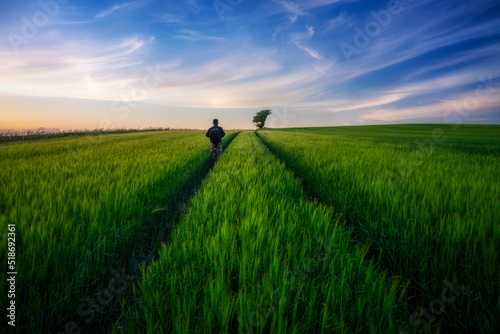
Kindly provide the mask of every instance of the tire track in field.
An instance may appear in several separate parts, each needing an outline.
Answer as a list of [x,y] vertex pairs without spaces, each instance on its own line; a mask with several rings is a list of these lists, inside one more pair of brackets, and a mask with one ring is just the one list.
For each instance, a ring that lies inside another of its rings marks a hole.
[[[390,277],[402,277],[406,282],[408,278],[392,269],[388,260],[381,256],[383,253],[383,249],[379,247],[371,241],[362,237],[361,233],[359,230],[361,226],[355,221],[353,221],[346,215],[339,213],[339,215],[343,216],[345,220],[353,230],[355,238],[353,239],[353,243],[358,244],[369,244],[369,247],[367,255],[367,261],[373,260],[375,264],[387,272]],[[284,164],[289,171],[299,180],[306,195],[311,201],[320,203],[333,209],[337,212],[334,207],[314,194],[314,192],[310,190],[311,186],[307,183],[305,179],[298,176],[296,172],[291,165],[279,157],[279,155],[269,146],[267,141],[260,135],[258,131],[255,132],[258,138],[273,155],[277,159]]]
[[[360,231],[361,225],[357,222],[352,220],[348,215],[344,215],[341,211],[338,215],[343,216],[349,228],[353,229],[353,237],[352,244],[364,244],[368,246],[367,255],[364,261],[372,262],[383,271],[386,271],[389,278],[397,278],[402,280],[402,285],[406,286],[407,296],[419,296],[421,295],[419,290],[411,284],[409,278],[398,272],[393,269],[388,259],[384,254],[383,249],[371,240],[362,237],[362,233]],[[334,207],[314,194],[311,190],[311,185],[308,184],[304,178],[299,177],[291,165],[279,157],[275,150],[274,150],[269,146],[267,141],[260,135],[258,131],[254,131],[256,135],[263,144],[273,155],[277,159],[285,165],[286,169],[290,171],[300,183],[304,189],[304,193],[309,200],[320,203],[331,208],[334,212],[338,212]],[[422,298],[416,298],[410,299],[406,298],[406,303],[414,309],[415,309],[424,302]]]
[[[188,180],[183,187],[188,188],[190,192],[179,198],[175,206],[176,210],[174,212],[170,212],[164,222],[165,226],[165,229],[159,237],[156,246],[151,249],[149,255],[146,260],[142,261],[144,263],[149,262],[152,260],[157,260],[159,256],[158,248],[161,244],[169,241],[172,230],[178,223],[182,215],[186,210],[192,197],[194,196],[199,189],[202,183],[208,176],[215,165],[212,161],[209,155],[209,162],[207,166],[199,176],[193,180]],[[238,135],[241,132],[236,132],[236,133],[229,135],[223,143],[223,150],[225,150]]]
[[[199,175],[195,178],[187,181],[182,187],[190,190],[184,194],[175,202],[174,209],[169,211],[166,216],[164,215],[158,216],[157,229],[152,237],[153,241],[149,247],[126,264],[126,268],[122,276],[126,281],[130,281],[134,284],[129,283],[123,286],[123,290],[113,304],[107,309],[107,313],[97,317],[89,326],[83,328],[82,333],[95,333],[110,332],[115,324],[120,322],[122,315],[122,310],[135,308],[133,294],[133,286],[139,284],[142,277],[139,266],[147,266],[158,259],[160,254],[159,252],[161,244],[169,242],[172,231],[179,222],[189,203],[200,187],[202,183],[210,173],[214,165],[209,155],[208,162]],[[229,135],[223,143],[223,149],[227,148],[240,132]]]

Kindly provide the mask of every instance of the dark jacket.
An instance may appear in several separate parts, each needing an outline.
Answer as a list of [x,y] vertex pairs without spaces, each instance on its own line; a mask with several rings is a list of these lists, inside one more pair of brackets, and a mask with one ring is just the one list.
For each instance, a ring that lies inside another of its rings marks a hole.
[[210,130],[214,128],[218,128],[218,129],[220,133],[221,138],[222,138],[226,135],[225,134],[224,130],[220,127],[216,125],[215,125],[209,129],[208,130],[206,134],[206,137],[210,138]]

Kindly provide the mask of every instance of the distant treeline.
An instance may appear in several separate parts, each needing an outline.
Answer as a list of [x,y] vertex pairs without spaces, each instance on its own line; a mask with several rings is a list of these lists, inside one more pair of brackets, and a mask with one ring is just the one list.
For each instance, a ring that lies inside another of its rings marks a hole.
[[23,130],[0,130],[0,143],[42,139],[53,138],[71,137],[76,136],[106,134],[115,134],[136,132],[157,131],[169,131],[190,130],[194,129],[187,129],[163,127],[149,127],[147,128],[129,129],[125,128],[113,129],[96,129],[74,130],[68,130],[62,131],[58,129],[48,128],[43,128]]

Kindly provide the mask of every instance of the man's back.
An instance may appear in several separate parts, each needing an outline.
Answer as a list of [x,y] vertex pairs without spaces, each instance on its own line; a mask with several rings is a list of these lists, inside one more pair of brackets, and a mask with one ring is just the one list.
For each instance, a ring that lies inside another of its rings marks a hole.
[[210,138],[211,146],[211,153],[214,164],[222,153],[222,144],[221,140],[225,135],[225,133],[222,127],[218,126],[218,120],[216,119],[215,118],[213,122],[214,126],[207,130],[206,137]]
[[225,135],[225,133],[223,129],[217,125],[215,125],[209,129],[208,130],[206,136],[211,139],[210,140],[212,143],[217,144],[221,142],[221,137],[222,139]]

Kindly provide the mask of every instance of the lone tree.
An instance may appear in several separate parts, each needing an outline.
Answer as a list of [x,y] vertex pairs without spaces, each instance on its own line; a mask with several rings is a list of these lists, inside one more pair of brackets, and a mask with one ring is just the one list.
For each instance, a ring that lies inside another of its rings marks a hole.
[[260,129],[262,129],[264,127],[267,117],[271,114],[271,110],[267,109],[257,112],[253,119],[253,123],[256,123],[256,126]]

